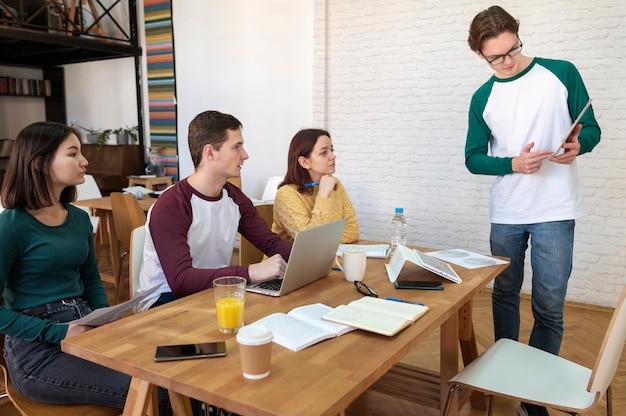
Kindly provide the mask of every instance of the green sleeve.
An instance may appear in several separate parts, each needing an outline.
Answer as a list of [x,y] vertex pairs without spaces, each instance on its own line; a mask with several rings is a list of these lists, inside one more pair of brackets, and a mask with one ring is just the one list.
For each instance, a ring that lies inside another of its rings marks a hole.
[[[564,81],[568,91],[568,106],[572,120],[576,119],[586,104],[589,99],[589,96],[581,76],[574,65],[566,61],[566,79]],[[601,131],[594,114],[593,104],[585,113],[581,119],[580,123],[582,127],[578,137],[581,147],[580,154],[591,152],[600,141]]]
[[482,116],[490,93],[493,85],[493,80],[490,80],[479,89],[473,96],[471,101],[468,119],[468,129],[465,148],[465,162],[466,166],[470,172],[475,174],[496,175],[504,175],[513,173],[512,166],[512,158],[508,157],[495,157],[488,155],[491,137],[491,132]]
[[[570,116],[572,120],[576,119],[586,104],[589,99],[589,95],[587,91],[582,78],[576,67],[571,62],[560,60],[553,60],[542,58],[536,58],[536,60],[555,74],[567,89],[568,95],[567,99]],[[582,128],[578,137],[581,147],[580,154],[591,152],[600,141],[601,131],[594,114],[593,105],[586,112],[581,119]]]

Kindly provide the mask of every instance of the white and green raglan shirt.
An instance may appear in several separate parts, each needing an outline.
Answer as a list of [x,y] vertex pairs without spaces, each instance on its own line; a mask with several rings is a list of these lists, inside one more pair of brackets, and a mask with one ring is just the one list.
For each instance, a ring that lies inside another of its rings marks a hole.
[[[490,202],[490,222],[502,224],[525,224],[576,219],[586,214],[583,202],[575,161],[572,165],[554,163],[544,159],[541,169],[533,174],[514,173],[512,169],[512,159],[518,156],[528,143],[535,142],[531,151],[549,149],[556,152],[571,124],[588,101],[589,97],[581,77],[574,65],[565,61],[535,58],[523,72],[512,78],[503,79],[493,76],[475,92],[472,98],[469,113],[469,123],[465,150],[466,166],[473,174],[498,175],[491,189]],[[579,134],[580,154],[590,152],[600,141],[600,130],[591,107],[581,119],[582,129]]]

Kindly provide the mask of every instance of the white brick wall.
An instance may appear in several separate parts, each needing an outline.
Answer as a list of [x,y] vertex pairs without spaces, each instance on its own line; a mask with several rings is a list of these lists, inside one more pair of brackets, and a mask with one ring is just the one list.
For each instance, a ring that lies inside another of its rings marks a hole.
[[[471,95],[490,76],[491,71],[467,46],[468,27],[475,14],[494,3],[457,0],[438,2],[419,0],[315,0],[314,79],[314,125],[330,129],[338,158],[337,174],[345,184],[357,211],[363,239],[387,240],[393,208],[403,206],[409,223],[409,243],[436,248],[463,248],[489,254],[488,194],[493,178],[469,174],[464,165],[464,147],[468,106]],[[527,1],[522,5],[517,1],[508,0],[498,3],[521,21],[520,34],[526,55],[570,60],[577,66],[594,101],[594,109],[602,130],[602,140],[596,150],[578,159],[579,171],[589,215],[577,221],[574,267],[568,290],[568,300],[613,307],[626,280],[626,144],[624,131],[626,114],[626,7],[623,1]],[[530,289],[530,268],[528,266],[524,292]]]

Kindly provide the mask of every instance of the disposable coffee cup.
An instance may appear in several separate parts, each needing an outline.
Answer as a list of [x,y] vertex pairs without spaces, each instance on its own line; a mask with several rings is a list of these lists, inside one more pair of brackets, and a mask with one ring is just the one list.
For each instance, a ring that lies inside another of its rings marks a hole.
[[273,335],[272,331],[268,328],[262,325],[250,325],[241,327],[238,332],[236,338],[239,345],[239,351],[243,376],[248,379],[261,379],[266,377],[270,374],[271,362],[271,350]]

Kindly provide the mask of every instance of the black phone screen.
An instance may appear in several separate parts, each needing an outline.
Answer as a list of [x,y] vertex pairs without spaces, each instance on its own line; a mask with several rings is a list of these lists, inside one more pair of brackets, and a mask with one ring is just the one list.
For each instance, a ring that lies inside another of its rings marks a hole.
[[397,289],[411,289],[434,290],[443,290],[443,286],[441,282],[431,281],[418,281],[400,280],[396,280],[394,284]]
[[213,342],[193,344],[188,344],[164,346],[157,346],[154,359],[157,361],[166,361],[197,358],[225,356],[226,354],[226,346],[225,342],[222,341],[218,342]]

